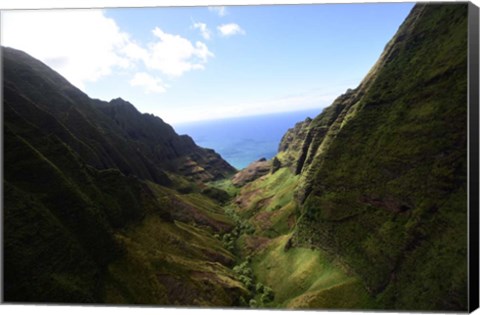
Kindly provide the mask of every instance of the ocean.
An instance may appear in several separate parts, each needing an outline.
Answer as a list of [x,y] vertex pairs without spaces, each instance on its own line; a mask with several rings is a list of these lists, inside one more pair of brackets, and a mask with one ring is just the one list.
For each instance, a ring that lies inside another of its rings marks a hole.
[[178,134],[189,134],[199,146],[213,149],[218,153],[233,166],[239,170],[244,168],[252,162],[262,158],[270,159],[276,155],[280,141],[282,137],[288,129],[293,127],[296,123],[304,120],[308,117],[315,118],[321,111],[321,109],[312,109],[301,111],[254,116],[195,122],[174,124],[173,126]]

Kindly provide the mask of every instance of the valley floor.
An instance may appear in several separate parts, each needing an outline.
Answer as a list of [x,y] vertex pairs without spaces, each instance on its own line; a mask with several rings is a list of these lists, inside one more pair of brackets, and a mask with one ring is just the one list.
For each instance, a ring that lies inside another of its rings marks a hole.
[[[318,248],[304,248],[292,247],[290,239],[296,223],[298,213],[295,204],[293,195],[298,179],[288,168],[282,168],[273,174],[268,174],[253,181],[240,188],[234,187],[228,179],[212,184],[228,191],[233,195],[232,201],[224,207],[235,223],[239,232],[233,234],[233,247],[230,234],[224,237],[225,243],[236,257],[237,266],[232,269],[248,270],[236,276],[250,289],[247,304],[253,307],[280,308],[352,309],[370,309],[375,307],[374,301],[369,295],[357,277],[351,273],[335,258]],[[263,287],[272,290],[270,298],[265,295]]]

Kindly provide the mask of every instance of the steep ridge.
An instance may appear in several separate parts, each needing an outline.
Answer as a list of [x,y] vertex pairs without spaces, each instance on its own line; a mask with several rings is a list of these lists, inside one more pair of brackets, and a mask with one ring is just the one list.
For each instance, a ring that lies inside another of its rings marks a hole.
[[163,122],[160,118],[147,114],[141,114],[129,103],[120,99],[113,100],[109,103],[92,99],[70,84],[62,77],[45,65],[20,51],[9,48],[2,48],[4,75],[4,104],[35,125],[47,132],[52,131],[60,132],[63,140],[89,164],[99,169],[117,168],[127,175],[132,174],[141,178],[168,185],[170,181],[166,172],[184,175],[198,181],[226,178],[236,170],[212,150],[198,147],[190,137],[177,135],[171,126]]
[[248,258],[256,280],[268,286],[276,293],[274,299],[260,304],[267,307],[422,310],[463,311],[467,309],[467,79],[467,4],[417,4],[386,47],[379,59],[358,87],[340,96],[317,117],[299,122],[283,136],[276,158],[281,166],[274,174],[266,174],[235,191],[222,181],[221,187],[236,193],[232,206],[240,217],[254,228],[253,232],[241,235],[236,242],[242,256]]
[[395,36],[387,45],[379,60],[358,88],[348,91],[311,122],[302,126],[303,130],[297,131],[303,144],[295,169],[301,176],[295,196],[301,205],[301,216],[292,239],[293,246],[314,246],[339,256],[362,279],[369,290],[384,307],[395,309],[425,310],[429,309],[452,310],[465,310],[467,306],[467,209],[466,204],[467,158],[467,4],[446,5],[418,4],[412,11]]
[[[234,263],[234,257],[213,234],[225,233],[233,229],[233,224],[216,201],[202,194],[202,184],[191,182],[191,177],[202,180],[224,176],[230,172],[228,164],[213,152],[199,148],[187,137],[177,136],[171,127],[152,116],[139,114],[130,104],[120,100],[104,103],[91,100],[41,63],[18,51],[3,49],[5,59],[3,124],[4,154],[4,236],[3,240],[4,266],[4,300],[13,302],[88,303],[121,303],[201,305],[235,305],[246,290],[228,267]],[[206,166],[202,173],[195,174],[187,170],[172,173],[180,166],[180,160]],[[112,119],[129,125],[143,124],[143,128],[132,130],[113,124]],[[207,166],[218,164],[222,166],[209,172]],[[153,137],[161,140],[154,144]]]

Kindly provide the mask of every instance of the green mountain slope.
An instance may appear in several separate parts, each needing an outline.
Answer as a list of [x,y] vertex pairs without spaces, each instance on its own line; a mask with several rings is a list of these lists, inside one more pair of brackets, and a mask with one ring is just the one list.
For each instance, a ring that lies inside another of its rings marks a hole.
[[226,178],[236,170],[212,150],[198,147],[189,136],[176,134],[172,127],[155,116],[138,112],[133,105],[121,99],[117,99],[107,102],[92,99],[70,84],[62,77],[45,65],[20,51],[9,48],[2,48],[4,75],[4,103],[34,125],[47,132],[58,132],[62,140],[74,150],[88,164],[100,169],[117,168],[125,174],[130,174],[162,184],[169,184],[169,179],[165,172],[185,175],[197,181]]
[[467,21],[467,4],[417,4],[385,49],[377,62],[358,87],[340,96],[318,116],[298,123],[283,136],[276,159],[282,167],[237,189],[224,181],[219,186],[236,194],[231,206],[240,218],[254,229],[239,236],[235,245],[251,266],[256,281],[270,287],[275,295],[274,300],[263,303],[258,295],[254,304],[266,307],[423,310],[463,311],[467,309]]
[[380,59],[358,88],[343,95],[306,127],[302,150],[296,169],[302,173],[296,196],[301,204],[301,217],[292,240],[298,246],[315,246],[339,256],[363,281],[369,290],[385,308],[424,310],[465,310],[467,306],[467,79],[467,4],[439,5],[416,5],[393,39],[388,44]]
[[[5,173],[4,214],[5,300],[10,302],[119,303],[206,305],[232,305],[245,290],[226,266],[231,265],[234,258],[212,234],[232,229],[232,222],[222,214],[221,209],[215,202],[197,193],[183,194],[151,182],[145,182],[114,169],[98,170],[86,164],[67,146],[54,135],[43,133],[20,118],[5,115]],[[182,288],[180,293],[170,292],[177,281]],[[213,291],[217,298],[210,297]],[[172,279],[168,283],[163,278]]]
[[[228,267],[234,263],[234,256],[212,235],[232,230],[233,222],[224,215],[219,204],[201,193],[203,184],[192,182],[192,178],[200,181],[227,176],[233,169],[214,152],[197,147],[190,138],[178,135],[158,118],[138,113],[132,105],[120,100],[104,103],[89,99],[39,62],[18,51],[3,48],[5,73],[3,116],[4,162],[4,300],[12,302],[181,304],[186,305],[235,305],[246,290]],[[185,163],[203,170],[195,173],[184,167]]]

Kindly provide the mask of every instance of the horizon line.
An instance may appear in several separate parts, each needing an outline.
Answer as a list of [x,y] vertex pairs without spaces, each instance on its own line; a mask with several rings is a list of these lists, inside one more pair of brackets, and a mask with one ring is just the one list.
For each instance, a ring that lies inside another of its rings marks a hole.
[[212,122],[217,121],[227,120],[231,120],[239,118],[257,117],[264,116],[268,116],[278,114],[296,113],[310,111],[318,110],[318,114],[309,118],[313,119],[320,114],[324,109],[330,105],[327,106],[298,109],[282,111],[269,112],[265,112],[257,114],[250,114],[234,116],[228,116],[211,118],[192,120],[168,121],[161,117],[156,114],[150,113],[160,118],[165,122],[173,126],[178,125],[184,125],[194,123]]

